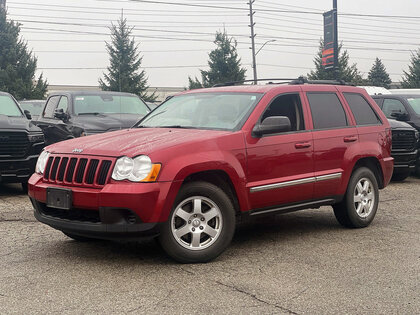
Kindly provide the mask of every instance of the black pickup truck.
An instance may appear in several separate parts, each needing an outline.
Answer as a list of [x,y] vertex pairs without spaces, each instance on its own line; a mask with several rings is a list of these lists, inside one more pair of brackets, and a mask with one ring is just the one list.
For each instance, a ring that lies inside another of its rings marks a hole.
[[27,181],[34,172],[37,159],[44,145],[44,137],[42,132],[31,120],[29,112],[22,110],[15,99],[9,94],[4,92],[0,92],[0,183],[22,183],[23,188],[26,189]]

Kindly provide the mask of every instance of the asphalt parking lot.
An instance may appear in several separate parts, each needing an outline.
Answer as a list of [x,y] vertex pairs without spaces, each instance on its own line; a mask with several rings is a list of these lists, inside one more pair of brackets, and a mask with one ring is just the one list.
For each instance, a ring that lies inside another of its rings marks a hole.
[[180,313],[307,314],[420,314],[420,179],[410,178],[402,183],[393,183],[380,193],[381,201],[377,215],[372,225],[365,229],[345,229],[338,225],[330,208],[302,211],[274,217],[268,217],[239,227],[232,243],[226,252],[215,261],[207,264],[180,265],[168,258],[153,240],[144,240],[138,243],[120,243],[108,242],[78,243],[67,238],[63,234],[35,221],[29,201],[17,185],[0,186],[0,314],[59,313],[63,314],[114,313]]

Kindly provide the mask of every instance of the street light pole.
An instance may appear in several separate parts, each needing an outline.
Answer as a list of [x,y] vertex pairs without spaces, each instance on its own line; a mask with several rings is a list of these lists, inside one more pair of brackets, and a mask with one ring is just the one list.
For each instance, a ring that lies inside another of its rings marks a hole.
[[269,40],[264,43],[259,49],[256,53],[255,55],[259,55],[258,54],[262,49],[265,45],[271,42],[275,42],[277,40],[273,39],[271,40]]
[[252,4],[256,1],[254,0],[249,0],[249,4],[250,14],[249,12],[250,20],[250,25],[249,25],[251,29],[251,40],[252,58],[252,62],[253,74],[254,84],[257,84],[257,75],[256,62],[255,43],[255,38],[256,34],[254,32],[254,28],[255,24],[253,18],[255,12],[253,12]]

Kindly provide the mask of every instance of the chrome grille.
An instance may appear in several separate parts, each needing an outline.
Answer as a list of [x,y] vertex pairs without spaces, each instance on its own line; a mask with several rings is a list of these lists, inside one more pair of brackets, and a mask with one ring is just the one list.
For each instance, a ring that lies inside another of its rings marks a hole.
[[57,155],[52,155],[49,159],[45,168],[44,177],[43,176],[45,182],[54,183],[72,186],[82,186],[99,188],[105,185],[110,176],[110,172],[113,161],[112,159],[99,157],[80,157]]

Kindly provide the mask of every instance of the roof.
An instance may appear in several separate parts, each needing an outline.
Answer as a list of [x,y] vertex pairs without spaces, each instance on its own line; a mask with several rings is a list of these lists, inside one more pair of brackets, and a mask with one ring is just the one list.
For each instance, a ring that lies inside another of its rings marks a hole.
[[11,96],[11,94],[9,93],[0,91],[0,95],[4,95]]
[[[263,94],[275,89],[280,91],[283,90],[286,92],[292,88],[298,86],[304,87],[306,86],[310,86],[329,87],[333,86],[339,89],[345,86],[343,85],[316,84],[303,84],[299,85],[281,84],[268,84],[264,85],[235,85],[218,87],[206,88],[191,90],[184,91],[176,95],[199,93],[221,93],[225,92],[234,93],[234,92],[239,93],[261,93]],[[363,89],[357,87],[351,86],[346,85],[346,88],[351,88],[357,90],[363,91]]]

